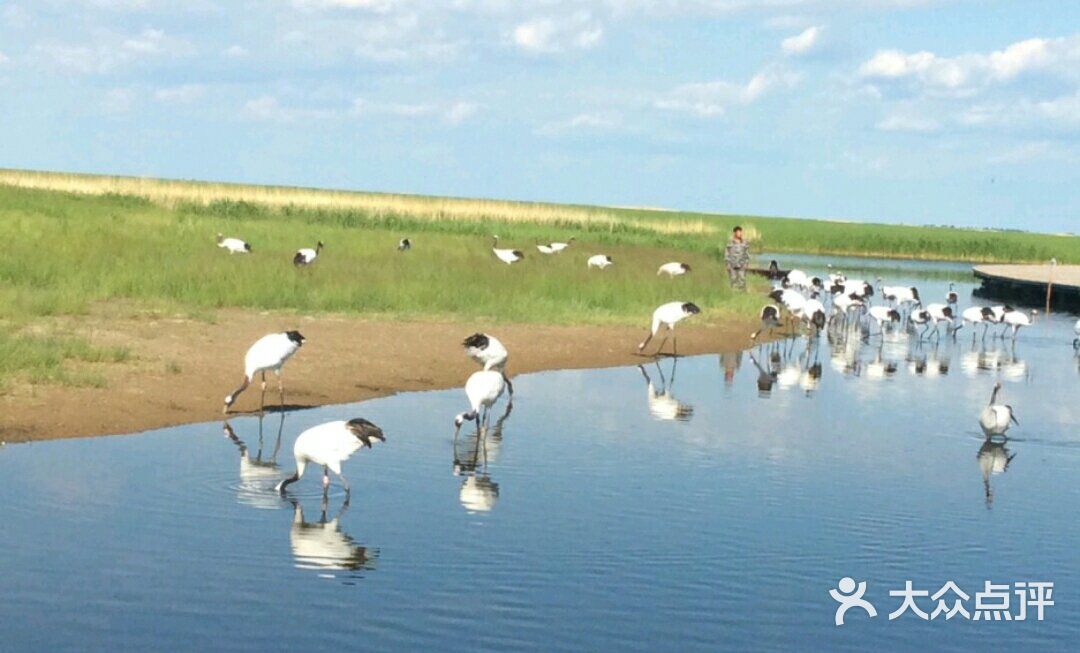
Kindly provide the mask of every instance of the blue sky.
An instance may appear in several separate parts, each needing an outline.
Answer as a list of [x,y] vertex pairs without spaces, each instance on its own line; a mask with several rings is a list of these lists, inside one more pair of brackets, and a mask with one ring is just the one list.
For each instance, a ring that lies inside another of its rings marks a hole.
[[1080,232],[1080,2],[1006,2],[910,0],[338,0],[221,1],[215,0],[0,0],[0,166],[424,193],[895,222],[947,224]]

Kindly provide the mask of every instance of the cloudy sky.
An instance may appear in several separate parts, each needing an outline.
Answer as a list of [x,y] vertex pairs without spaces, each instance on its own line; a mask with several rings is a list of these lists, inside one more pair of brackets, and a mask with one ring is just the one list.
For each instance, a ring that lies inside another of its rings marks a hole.
[[847,219],[1080,231],[1080,2],[955,0],[196,0],[0,0],[0,166],[394,191]]

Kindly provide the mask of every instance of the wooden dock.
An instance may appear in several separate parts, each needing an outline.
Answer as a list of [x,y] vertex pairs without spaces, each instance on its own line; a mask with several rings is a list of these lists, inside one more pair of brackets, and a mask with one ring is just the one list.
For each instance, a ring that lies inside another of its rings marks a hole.
[[1047,287],[1052,278],[1051,307],[1066,310],[1080,310],[1080,265],[1043,265],[980,265],[973,268],[974,275],[981,280],[982,286],[975,291],[977,296],[1038,307],[1042,307],[1046,304]]

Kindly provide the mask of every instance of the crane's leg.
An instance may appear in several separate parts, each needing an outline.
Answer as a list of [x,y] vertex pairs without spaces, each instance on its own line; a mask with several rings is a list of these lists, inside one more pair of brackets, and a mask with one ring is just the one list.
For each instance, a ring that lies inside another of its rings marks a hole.
[[284,409],[285,402],[285,398],[283,384],[283,379],[280,369],[276,373],[278,378],[279,398],[279,405]]
[[337,475],[342,484],[343,487],[346,493],[346,502],[351,493],[351,488],[345,477],[339,472]]
[[510,379],[506,374],[505,371],[501,371],[502,375],[505,383],[506,383],[509,394],[512,398],[514,392],[512,383]]
[[263,410],[265,403],[266,379],[266,374],[264,370],[261,374],[261,388],[260,411]]
[[661,356],[662,352],[664,346],[670,337],[671,335],[671,330],[666,330],[664,338],[656,351],[656,356]]
[[330,486],[329,468],[326,466],[324,466],[324,473],[322,483],[323,487],[324,498],[328,492],[329,484]]
[[673,353],[673,357],[676,358],[678,357],[677,350],[677,337],[672,330]]

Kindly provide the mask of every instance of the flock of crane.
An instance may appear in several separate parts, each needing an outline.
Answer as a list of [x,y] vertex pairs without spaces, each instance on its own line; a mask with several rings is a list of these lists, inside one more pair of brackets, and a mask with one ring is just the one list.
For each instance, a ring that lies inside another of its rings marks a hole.
[[[831,271],[825,279],[797,270],[773,275],[775,283],[768,297],[777,303],[765,305],[760,312],[760,328],[750,336],[755,342],[762,332],[782,329],[785,315],[794,335],[800,324],[806,328],[808,337],[819,335],[825,328],[846,331],[858,329],[866,340],[873,336],[872,324],[883,341],[886,330],[902,324],[922,338],[939,336],[941,323],[952,337],[966,325],[976,326],[982,324],[984,341],[992,325],[1004,325],[1004,329],[993,337],[1003,337],[1011,328],[1013,341],[1021,328],[1032,325],[1037,312],[1024,313],[1009,306],[972,306],[957,314],[959,296],[951,285],[943,301],[924,305],[917,287],[885,286],[879,277],[876,285]],[[323,466],[323,492],[329,487],[331,470],[339,479],[348,495],[349,486],[341,471],[341,463],[361,448],[369,448],[387,438],[378,426],[362,418],[326,422],[302,432],[294,444],[295,472],[276,486],[283,495],[288,485],[300,480],[309,465]],[[507,390],[512,403],[513,387],[505,371],[509,355],[505,346],[491,334],[476,333],[463,340],[466,355],[482,367],[466,380],[465,391],[470,409],[455,416],[455,439],[463,423],[475,422],[479,432],[488,421],[491,408]],[[223,412],[227,413],[238,397],[261,374],[262,406],[265,401],[267,371],[276,374],[281,404],[285,404],[281,368],[306,342],[298,331],[268,334],[254,343],[246,353],[244,378],[239,386],[225,398]],[[701,312],[693,302],[675,301],[661,305],[653,312],[649,333],[637,348],[641,353],[663,327],[665,335],[655,352],[658,356],[670,336],[674,355],[678,356],[674,332],[676,323]],[[1002,384],[996,383],[989,402],[980,415],[980,425],[987,437],[1004,435],[1016,418],[1012,407],[998,402]],[[522,250],[499,247],[497,234],[490,248],[497,259],[511,266],[525,259]],[[296,250],[292,263],[300,268],[315,263],[324,245],[320,240],[315,247]],[[253,250],[247,242],[218,233],[217,245],[231,253],[247,254]],[[692,271],[689,265],[672,261],[659,267],[657,275],[680,276]],[[574,238],[566,242],[553,242],[535,245],[542,255],[557,255],[572,245]],[[587,258],[587,267],[603,269],[613,264],[611,255],[597,254]],[[413,247],[409,238],[400,239],[397,250],[404,253]],[[1076,322],[1074,348],[1080,350],[1080,321]],[[872,303],[876,291],[883,303]]]
[[958,296],[952,283],[942,302],[923,304],[918,287],[886,286],[878,276],[876,290],[883,303],[872,304],[876,287],[861,279],[849,279],[843,274],[830,272],[826,278],[811,276],[800,270],[790,270],[778,279],[768,297],[778,303],[764,306],[760,311],[761,329],[750,336],[755,340],[761,332],[782,327],[782,313],[786,313],[793,329],[800,323],[812,331],[819,331],[827,327],[846,328],[860,327],[867,338],[873,335],[873,326],[877,327],[877,335],[883,336],[886,329],[902,324],[919,332],[920,338],[940,336],[940,325],[945,324],[946,334],[954,337],[958,331],[969,324],[974,331],[980,323],[983,327],[982,336],[985,340],[991,325],[1000,325],[1004,328],[994,336],[1003,336],[1010,331],[1014,341],[1021,328],[1033,326],[1037,311],[1024,312],[1007,305],[968,307],[958,314]]

